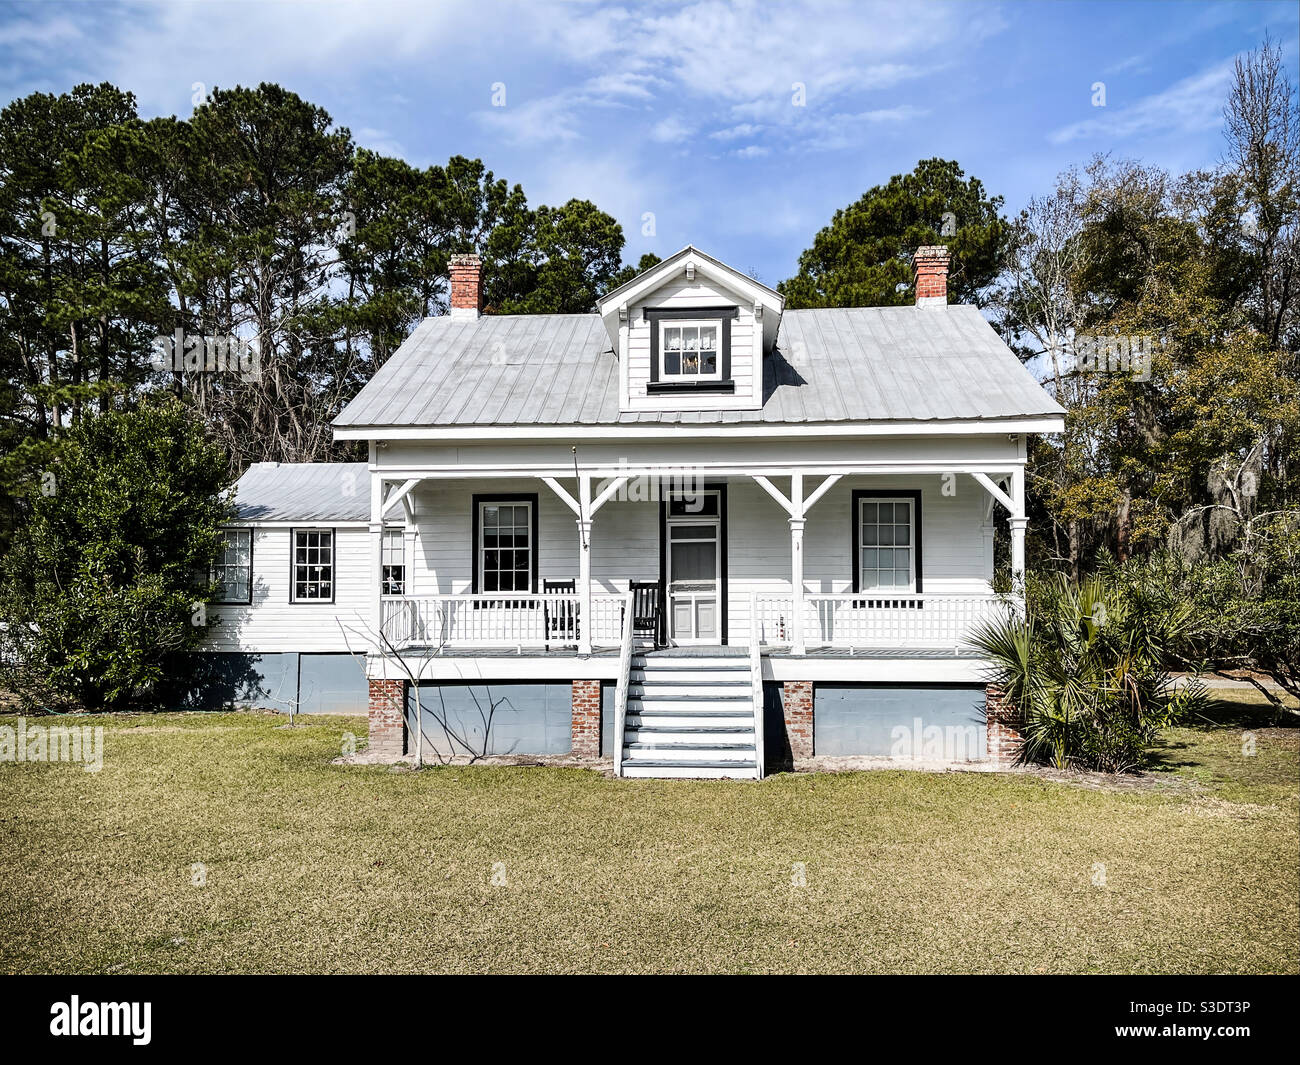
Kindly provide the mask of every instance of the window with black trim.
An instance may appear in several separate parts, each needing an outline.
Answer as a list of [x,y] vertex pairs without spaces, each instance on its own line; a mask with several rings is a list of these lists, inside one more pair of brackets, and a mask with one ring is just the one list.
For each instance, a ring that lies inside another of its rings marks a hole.
[[334,530],[320,529],[293,530],[292,602],[309,602],[332,601],[334,596]]
[[534,519],[535,500],[521,499],[478,501],[478,542],[476,546],[476,569],[478,591],[484,593],[509,591],[527,593],[533,590],[535,566]]
[[405,594],[405,557],[404,534],[403,529],[387,529],[383,531],[382,549],[382,594],[397,596]]
[[731,351],[731,324],[739,314],[736,306],[715,306],[680,310],[664,308],[645,308],[644,315],[650,326],[650,379],[646,384],[647,395],[683,392],[734,393],[735,383],[732,378]]
[[662,321],[658,323],[660,331],[660,381],[689,383],[721,380],[720,349],[721,321]]
[[920,492],[854,492],[853,497],[853,571],[855,592],[921,592]]
[[224,530],[222,548],[211,570],[211,581],[216,584],[215,602],[231,604],[251,604],[252,566],[252,530],[248,529]]

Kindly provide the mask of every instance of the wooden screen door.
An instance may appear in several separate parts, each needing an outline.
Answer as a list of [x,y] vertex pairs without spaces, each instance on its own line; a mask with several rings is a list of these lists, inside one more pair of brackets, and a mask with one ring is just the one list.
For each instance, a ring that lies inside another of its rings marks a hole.
[[722,585],[719,502],[717,492],[707,492],[698,507],[671,506],[666,520],[668,577],[667,590],[670,641],[676,644],[718,644],[720,637],[720,597]]

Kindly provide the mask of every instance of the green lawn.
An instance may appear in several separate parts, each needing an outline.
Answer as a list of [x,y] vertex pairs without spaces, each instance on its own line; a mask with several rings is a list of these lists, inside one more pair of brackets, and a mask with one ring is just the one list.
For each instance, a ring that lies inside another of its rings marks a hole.
[[[364,734],[360,718],[316,718],[292,730],[279,717],[248,714],[134,716],[77,720],[106,727],[104,769],[92,775],[73,765],[0,765],[0,972],[546,971],[1127,972],[1296,972],[1299,968],[1297,730],[1258,728],[1254,757],[1241,756],[1242,729],[1256,725],[1244,705],[1223,707],[1217,723],[1170,733],[1156,782],[1128,791],[1099,790],[1022,774],[884,772],[774,776],[763,782],[615,781],[584,770],[528,768],[395,769],[330,766],[346,730]],[[206,866],[206,886],[191,883],[196,862]],[[795,863],[804,863],[807,886],[794,886]]]

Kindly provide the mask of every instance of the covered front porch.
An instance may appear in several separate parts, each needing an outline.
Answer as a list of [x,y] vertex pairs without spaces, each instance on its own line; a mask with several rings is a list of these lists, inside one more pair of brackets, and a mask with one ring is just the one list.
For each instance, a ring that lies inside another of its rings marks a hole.
[[[743,466],[726,463],[724,444],[716,461],[694,465],[610,457],[607,447],[586,461],[571,447],[569,469],[556,462],[502,464],[372,464],[372,550],[377,654],[436,656],[520,654],[573,657],[616,654],[628,640],[638,648],[731,646],[787,656],[925,652],[961,655],[972,628],[1016,608],[1015,599],[992,593],[994,507],[1003,506],[1010,516],[1012,570],[1017,580],[1024,570],[1024,461],[928,460],[921,454],[934,443],[895,441],[880,461],[777,461],[761,456]],[[786,453],[818,449],[790,444]]]

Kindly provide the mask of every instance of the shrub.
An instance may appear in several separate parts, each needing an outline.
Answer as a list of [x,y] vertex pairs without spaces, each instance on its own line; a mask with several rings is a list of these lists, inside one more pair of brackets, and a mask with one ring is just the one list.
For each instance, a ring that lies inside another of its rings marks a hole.
[[1173,587],[1153,582],[1137,587],[1099,573],[1077,584],[1063,575],[1029,579],[1026,597],[1026,618],[1011,617],[984,625],[973,634],[971,643],[991,661],[991,681],[1001,686],[1023,717],[1024,760],[1113,772],[1131,772],[1143,766],[1159,731],[1206,702],[1199,682],[1177,689],[1164,669],[1168,646],[1183,640],[1196,618],[1190,605],[1175,600]]
[[194,608],[212,597],[205,574],[220,545],[220,525],[230,517],[229,505],[219,497],[227,471],[227,457],[206,439],[202,423],[175,399],[150,400],[136,410],[83,416],[68,432],[46,494],[36,495],[0,569],[0,605],[7,681],[27,705],[46,700],[110,710],[150,696],[162,678],[167,655],[195,647],[207,628],[203,612]]

